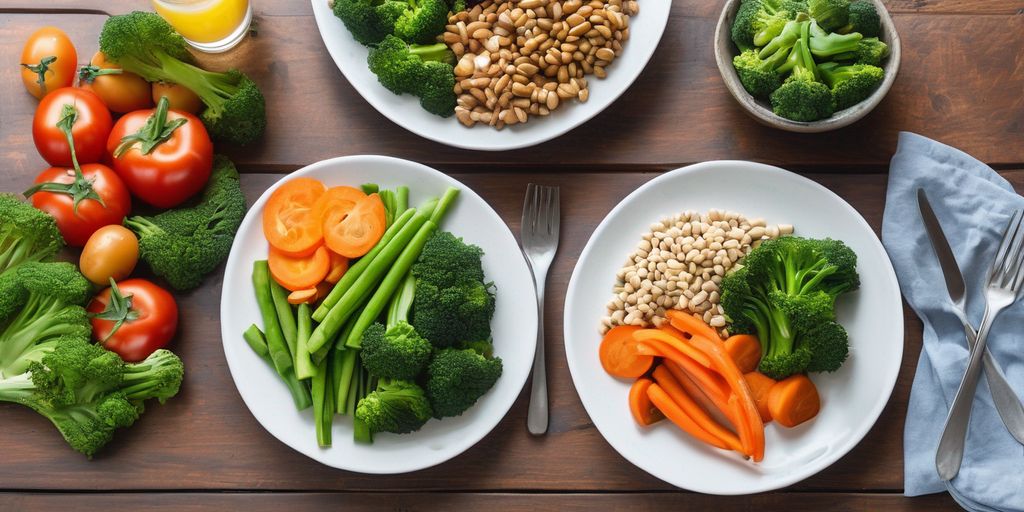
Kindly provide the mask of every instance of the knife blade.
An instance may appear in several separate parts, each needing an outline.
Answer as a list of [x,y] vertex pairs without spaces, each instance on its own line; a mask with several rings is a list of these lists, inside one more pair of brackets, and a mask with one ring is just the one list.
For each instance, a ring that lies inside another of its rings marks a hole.
[[[953,303],[965,310],[964,304],[966,288],[964,278],[944,232],[923,188],[918,188],[917,192],[919,209],[930,241],[941,268],[948,293]],[[973,327],[966,325],[970,330],[974,331]]]

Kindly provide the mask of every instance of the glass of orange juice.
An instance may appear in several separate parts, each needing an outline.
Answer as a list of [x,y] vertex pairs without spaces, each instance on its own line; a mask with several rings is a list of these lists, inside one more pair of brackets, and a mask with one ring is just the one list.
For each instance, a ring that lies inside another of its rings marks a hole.
[[248,31],[252,16],[250,0],[152,0],[155,11],[176,29],[187,41],[191,45],[199,50],[210,53],[224,52],[238,44],[245,36]]

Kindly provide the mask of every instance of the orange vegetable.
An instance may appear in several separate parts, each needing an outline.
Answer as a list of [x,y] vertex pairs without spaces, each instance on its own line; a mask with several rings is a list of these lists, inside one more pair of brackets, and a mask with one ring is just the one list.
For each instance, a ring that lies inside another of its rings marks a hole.
[[158,104],[163,97],[167,97],[171,109],[190,113],[198,116],[203,107],[202,101],[194,92],[187,88],[178,84],[163,82],[152,82],[151,97],[154,104]]
[[290,291],[305,290],[316,287],[316,285],[323,281],[329,270],[330,263],[327,249],[321,247],[316,249],[312,255],[296,257],[290,256],[271,246],[268,257],[268,264],[272,277],[282,286]]
[[599,357],[602,365],[606,372],[616,377],[625,378],[638,378],[647,372],[653,363],[653,357],[649,355],[643,355],[638,352],[638,344],[633,337],[634,332],[641,328],[634,326],[623,326],[615,327],[608,331],[602,340],[599,350]]
[[737,419],[735,425],[742,444],[742,452],[749,457],[753,458],[755,450],[755,443],[753,439],[753,431],[751,427],[751,422],[747,420],[746,413],[738,395],[734,393],[729,396],[727,410],[730,416]]
[[651,341],[655,341],[663,343],[667,345],[677,352],[681,353],[705,367],[709,367],[711,363],[709,359],[700,351],[695,349],[683,339],[679,339],[664,331],[659,329],[643,329],[636,331],[633,335],[634,339],[642,342]]
[[332,288],[331,283],[326,280],[320,283],[316,286],[317,294],[315,301],[318,301],[326,297],[330,292]]
[[735,434],[724,427],[712,418],[686,392],[682,385],[678,382],[664,365],[658,365],[653,372],[653,376],[656,382],[683,411],[699,426],[708,433],[721,441],[732,450],[743,452],[740,441]]
[[748,373],[756,370],[758,366],[761,356],[761,346],[759,341],[755,336],[746,334],[740,334],[729,337],[725,342],[725,347],[726,351],[737,365],[742,373]]
[[721,449],[726,450],[731,449],[723,441],[712,435],[702,428],[678,405],[674,401],[659,385],[655,383],[649,386],[647,393],[652,403],[671,421],[684,431],[701,441]]
[[336,284],[348,270],[349,264],[349,259],[333,252],[334,251],[329,251],[330,263],[330,269],[325,279],[326,282],[332,284]]
[[318,292],[317,287],[294,291],[288,295],[287,302],[294,305],[303,304],[310,304],[316,301]]
[[324,235],[327,247],[336,253],[349,258],[356,258],[362,256],[371,250],[383,236],[386,226],[386,211],[383,203],[377,194],[372,194],[359,200],[344,219],[333,223],[333,216],[324,221]]
[[820,398],[815,385],[806,375],[799,374],[791,376],[776,383],[769,391],[767,401],[772,418],[781,425],[788,427],[794,427],[815,417],[820,409]]
[[648,378],[638,378],[631,387],[628,398],[631,413],[636,422],[642,426],[649,426],[663,419],[664,415],[656,408],[652,404],[647,394],[647,390],[654,382]]
[[745,373],[744,377],[750,389],[762,421],[766,423],[772,421],[772,416],[769,409],[767,400],[769,392],[776,383],[775,380],[757,371]]
[[312,213],[313,204],[325,191],[324,185],[315,179],[307,178],[296,178],[287,181],[275,190],[265,205],[262,218],[264,234],[269,243],[281,254],[297,257],[311,256],[322,245],[323,237],[322,225]]
[[[731,423],[735,425],[737,420],[731,416],[728,407],[728,399],[732,391],[718,374],[693,364],[688,370],[673,361],[665,360],[663,364],[673,376],[694,400],[700,404],[711,416],[722,416]],[[700,369],[704,374],[693,374],[689,373],[695,368]]]
[[689,313],[677,310],[670,310],[665,313],[672,326],[682,332],[691,336],[703,336],[709,340],[722,341],[717,330],[706,323],[701,319],[696,317]]
[[352,210],[359,201],[368,196],[357,188],[346,186],[335,186],[327,189],[314,204],[314,215],[319,218],[327,231],[327,226],[332,226],[341,222]]

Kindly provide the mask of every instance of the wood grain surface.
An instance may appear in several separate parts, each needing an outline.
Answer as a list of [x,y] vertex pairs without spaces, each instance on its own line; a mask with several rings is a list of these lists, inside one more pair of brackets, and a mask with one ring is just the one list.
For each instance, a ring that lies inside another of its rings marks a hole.
[[[47,420],[24,408],[0,403],[0,510],[269,510],[349,507],[354,510],[709,510],[954,510],[957,506],[946,496],[903,499],[902,431],[911,382],[921,343],[921,323],[906,309],[903,368],[892,397],[880,420],[855,450],[823,472],[782,492],[743,498],[719,498],[680,492],[629,464],[606,444],[583,410],[569,375],[562,344],[562,297],[578,254],[603,216],[628,193],[660,172],[691,162],[724,158],[769,162],[804,173],[849,201],[878,231],[884,206],[887,167],[900,130],[915,131],[961,148],[999,169],[1020,191],[1024,186],[1024,63],[1007,55],[1024,50],[1024,0],[892,0],[887,2],[904,42],[904,66],[888,98],[860,124],[825,135],[799,135],[770,130],[748,119],[723,88],[710,47],[721,1],[675,0],[665,37],[648,67],[634,86],[603,114],[567,135],[538,147],[506,154],[460,151],[420,139],[387,120],[364,102],[331,62],[323,46],[307,0],[254,0],[260,34],[226,56],[202,58],[215,69],[238,65],[261,85],[268,99],[269,127],[265,139],[249,148],[221,148],[238,162],[250,202],[286,173],[322,158],[351,154],[384,154],[416,160],[448,172],[484,197],[518,234],[523,192],[529,182],[561,186],[563,237],[548,285],[546,337],[552,412],[550,435],[531,438],[525,429],[526,393],[492,433],[460,457],[432,469],[401,476],[361,475],[323,467],[277,442],[256,423],[238,396],[224,361],[218,316],[221,292],[220,271],[196,291],[178,295],[183,320],[179,337],[170,347],[184,358],[188,372],[180,395],[163,406],[152,405],[143,418],[90,461],[70,450]],[[41,25],[58,25],[71,35],[84,63],[96,48],[96,37],[106,15],[148,6],[143,0],[0,0],[0,52],[9,62],[0,67],[0,155],[6,159],[0,191],[22,191],[45,165],[33,149],[29,127],[35,101],[23,92],[14,62],[26,35]]]

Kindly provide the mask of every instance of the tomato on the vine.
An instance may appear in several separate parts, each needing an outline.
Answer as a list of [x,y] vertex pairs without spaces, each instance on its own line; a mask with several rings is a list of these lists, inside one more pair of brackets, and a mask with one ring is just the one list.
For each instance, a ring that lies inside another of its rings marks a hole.
[[32,34],[26,42],[21,55],[21,77],[27,91],[38,99],[59,88],[72,86],[77,66],[77,52],[67,35],[61,30],[55,27],[43,27]]
[[59,167],[53,167],[45,170],[36,177],[34,186],[24,193],[31,199],[33,206],[53,216],[62,235],[68,244],[75,247],[82,247],[94,232],[103,226],[121,223],[131,209],[130,194],[121,179],[109,168],[101,164],[86,164],[81,166],[81,171]]
[[91,301],[87,309],[92,315],[93,338],[107,349],[116,353],[127,362],[142,361],[157,350],[166,346],[173,338],[176,332],[178,319],[178,308],[174,298],[168,291],[145,279],[129,279],[118,283],[111,282],[111,287],[104,290]]
[[73,139],[78,160],[82,163],[93,163],[100,162],[104,156],[106,142],[113,124],[110,112],[101,99],[94,93],[80,88],[66,87],[52,92],[41,100],[34,115],[32,133],[35,145],[40,154],[50,165],[58,167],[69,167],[73,165],[68,137],[64,129],[69,128]]

